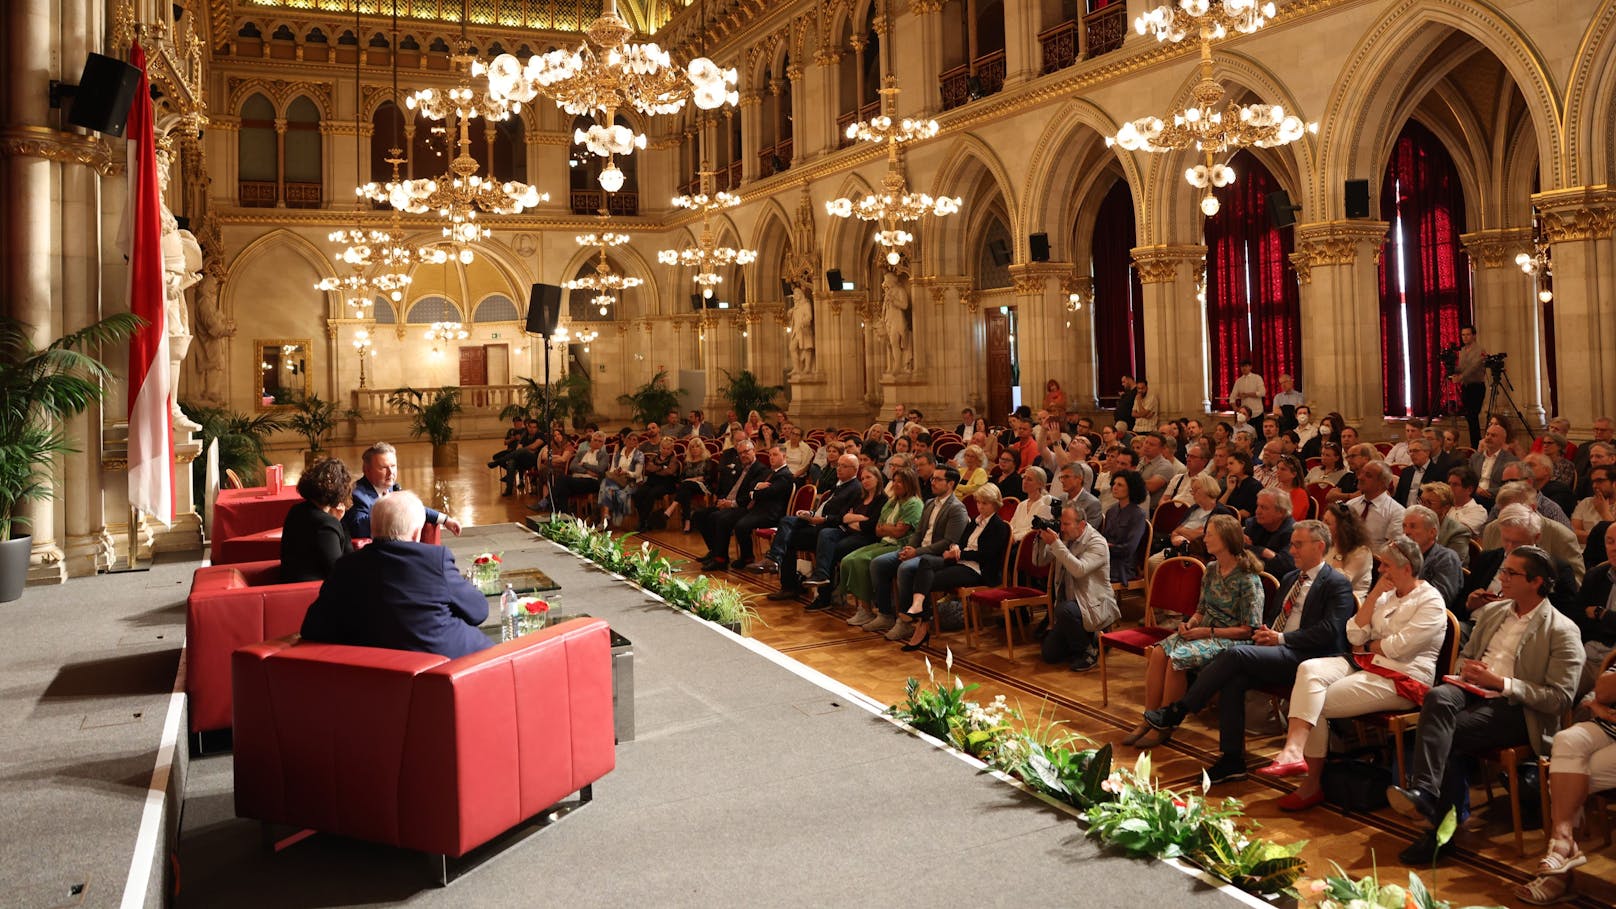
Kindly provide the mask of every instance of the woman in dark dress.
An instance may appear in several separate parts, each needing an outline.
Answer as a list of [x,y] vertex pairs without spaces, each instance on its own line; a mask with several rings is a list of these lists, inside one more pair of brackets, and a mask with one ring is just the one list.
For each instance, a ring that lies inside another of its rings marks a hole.
[[353,478],[341,459],[330,458],[318,462],[303,473],[296,487],[304,500],[292,506],[283,525],[281,545],[281,582],[286,583],[326,580],[338,559],[354,550],[342,520],[351,498]]

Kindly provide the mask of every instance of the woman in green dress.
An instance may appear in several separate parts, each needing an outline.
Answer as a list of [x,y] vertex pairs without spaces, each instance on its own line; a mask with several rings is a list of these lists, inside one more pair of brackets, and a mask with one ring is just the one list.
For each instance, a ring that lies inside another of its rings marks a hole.
[[[1187,670],[1203,666],[1224,650],[1250,637],[1263,618],[1264,596],[1261,580],[1262,562],[1247,547],[1240,523],[1234,516],[1218,515],[1209,519],[1204,537],[1208,553],[1213,557],[1203,576],[1196,611],[1178,630],[1147,651],[1145,707],[1148,711],[1178,700],[1185,691]],[[1144,742],[1143,737],[1153,729],[1142,721],[1122,743],[1146,748],[1169,740],[1172,730],[1157,733],[1157,739]]]
[[863,626],[878,615],[867,604],[873,602],[873,588],[870,576],[870,563],[876,557],[899,549],[919,522],[923,509],[923,503],[919,495],[919,480],[913,468],[902,468],[896,471],[886,490],[888,500],[881,512],[875,530],[879,541],[856,550],[844,557],[839,566],[840,580],[838,592],[859,600],[859,609],[848,623]]

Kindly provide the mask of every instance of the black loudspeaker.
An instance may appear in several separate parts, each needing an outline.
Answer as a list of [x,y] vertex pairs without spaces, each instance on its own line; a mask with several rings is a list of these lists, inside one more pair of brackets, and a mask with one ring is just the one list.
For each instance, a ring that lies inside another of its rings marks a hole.
[[89,53],[78,86],[72,92],[74,99],[66,118],[69,124],[116,137],[123,137],[132,101],[139,86],[140,70],[118,59],[95,53]]
[[1366,179],[1346,180],[1344,186],[1345,216],[1350,219],[1366,219],[1370,217],[1369,189],[1369,181]]
[[1047,233],[1040,232],[1029,235],[1029,245],[1031,261],[1038,262],[1047,262],[1050,258],[1050,248]]
[[1011,263],[1011,254],[1007,244],[1001,239],[992,242],[989,246],[989,252],[994,265],[1002,267],[1007,266]]
[[702,294],[698,292],[690,294],[690,300],[693,311],[701,312],[704,308],[704,304]]
[[531,289],[529,309],[526,322],[526,331],[546,337],[553,336],[558,323],[562,288],[556,285],[534,284]]
[[833,268],[826,271],[826,282],[828,290],[835,292],[842,291],[844,284],[843,277],[840,269]]
[[1300,206],[1294,205],[1285,190],[1280,190],[1266,194],[1266,205],[1270,221],[1274,228],[1279,229],[1293,226],[1296,222],[1295,213],[1300,210]]

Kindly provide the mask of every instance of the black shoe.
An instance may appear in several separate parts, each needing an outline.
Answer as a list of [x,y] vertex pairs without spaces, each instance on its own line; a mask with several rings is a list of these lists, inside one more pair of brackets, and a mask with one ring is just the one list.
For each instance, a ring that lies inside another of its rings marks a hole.
[[833,602],[827,599],[816,598],[805,606],[806,611],[821,611],[833,608]]
[[499,466],[499,462],[491,460],[492,461],[487,462],[487,467],[491,469],[495,468]]
[[800,588],[783,588],[767,595],[766,599],[773,601],[788,601],[795,600],[801,596],[803,592]]
[[1155,729],[1162,730],[1175,728],[1182,723],[1188,710],[1179,702],[1175,701],[1160,708],[1145,711],[1143,716],[1145,721]]
[[1431,866],[1450,850],[1450,844],[1438,845],[1435,829],[1427,832],[1407,848],[1399,853],[1399,860],[1406,865],[1415,866]]
[[1086,672],[1092,670],[1097,664],[1097,656],[1094,651],[1085,651],[1071,663],[1069,667],[1071,672]]
[[702,570],[708,572],[727,569],[728,563],[727,559],[710,558],[703,561],[700,566]]
[[1247,768],[1243,758],[1223,755],[1216,762],[1205,770],[1206,775],[1211,784],[1215,785],[1223,783],[1244,780],[1248,778]]
[[1387,788],[1386,795],[1390,806],[1401,815],[1412,819],[1423,820],[1434,828],[1440,821],[1438,814],[1439,809],[1435,798],[1417,787],[1405,788],[1393,785]]

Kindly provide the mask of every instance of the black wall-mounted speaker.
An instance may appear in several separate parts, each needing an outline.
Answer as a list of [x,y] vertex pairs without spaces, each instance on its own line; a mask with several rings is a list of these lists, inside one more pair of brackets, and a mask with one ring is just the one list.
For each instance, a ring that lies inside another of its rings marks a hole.
[[827,288],[833,292],[842,291],[844,284],[841,269],[833,268],[826,271],[826,280]]
[[698,292],[690,294],[690,300],[693,311],[699,312],[703,310],[704,306],[702,294]]
[[95,53],[89,53],[66,119],[70,124],[116,137],[123,137],[132,102],[138,87],[141,73],[137,68],[118,59]]
[[1031,262],[1047,262],[1050,258],[1050,247],[1047,233],[1041,232],[1029,235],[1029,246]]
[[1266,206],[1271,225],[1276,229],[1280,229],[1293,226],[1296,222],[1295,213],[1300,210],[1300,206],[1293,205],[1287,191],[1279,190],[1266,194]]
[[558,322],[562,290],[561,286],[544,284],[534,284],[531,289],[529,309],[525,327],[528,332],[548,337],[554,334]]
[[1345,180],[1344,188],[1345,216],[1350,219],[1366,219],[1370,217],[1369,184],[1368,179]]

